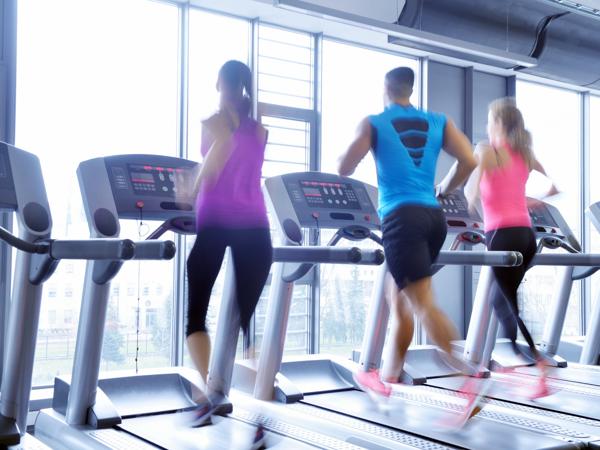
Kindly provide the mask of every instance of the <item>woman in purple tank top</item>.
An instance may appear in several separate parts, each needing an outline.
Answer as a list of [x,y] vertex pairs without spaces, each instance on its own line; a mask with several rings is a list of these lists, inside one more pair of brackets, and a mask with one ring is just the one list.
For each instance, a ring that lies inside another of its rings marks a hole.
[[[217,88],[220,94],[220,103],[218,112],[202,122],[202,145],[201,152],[204,159],[195,185],[197,196],[197,237],[187,260],[188,294],[187,327],[186,332],[188,348],[193,361],[206,385],[210,352],[210,340],[206,325],[206,318],[212,289],[221,267],[226,248],[231,247],[236,281],[236,296],[245,344],[250,321],[267,279],[272,261],[272,246],[265,205],[261,187],[261,174],[268,131],[250,116],[252,104],[252,77],[249,67],[238,61],[228,61],[221,67],[218,77]],[[209,420],[222,395],[214,394],[197,408],[194,425],[201,425]]]
[[[504,251],[519,251],[523,256],[523,264],[517,267],[493,267],[494,280],[490,296],[495,313],[502,325],[515,353],[524,357],[527,362],[535,361],[541,373],[536,386],[528,386],[525,395],[532,399],[543,397],[549,394],[543,361],[530,333],[519,314],[517,295],[518,288],[535,255],[537,246],[528,211],[526,193],[526,185],[530,171],[537,170],[545,175],[545,171],[532,151],[530,134],[525,128],[523,117],[514,100],[509,98],[503,98],[492,102],[489,108],[488,123],[488,134],[489,142],[478,144],[476,150],[478,165],[465,187],[465,193],[472,208],[479,201],[483,212],[486,243],[489,250]],[[520,330],[529,347],[526,355],[517,343],[517,330]],[[553,184],[547,195],[557,193]]]

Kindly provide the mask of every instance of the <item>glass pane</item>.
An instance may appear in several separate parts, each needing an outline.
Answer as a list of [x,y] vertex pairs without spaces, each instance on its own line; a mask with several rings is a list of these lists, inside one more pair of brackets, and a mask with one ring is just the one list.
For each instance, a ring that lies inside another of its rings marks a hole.
[[[86,238],[89,233],[81,203],[76,173],[78,162],[97,156],[124,153],[176,154],[177,110],[178,9],[171,5],[143,0],[21,0],[18,6],[18,74],[16,128],[16,142],[18,146],[37,154],[41,160],[53,215],[53,237]],[[80,306],[85,264],[81,262],[62,262],[44,290],[33,384],[51,385],[55,376],[70,373]],[[143,263],[141,289],[148,288],[148,295],[142,295],[142,314],[140,342],[143,355],[139,364],[143,367],[170,365],[170,324],[167,320],[172,297],[172,262],[157,265]],[[103,358],[103,369],[133,367],[131,339],[136,332],[132,316],[137,307],[137,268],[134,263],[126,263],[120,275],[113,281]],[[121,236],[133,238],[138,236],[134,222],[123,226]]]
[[312,36],[307,33],[301,33],[264,25],[260,25],[258,43],[258,64],[259,72],[258,87],[259,91],[258,98],[260,102],[309,109],[313,109],[313,57],[314,53]]
[[[417,82],[419,78],[418,61],[387,53],[327,40],[323,41],[322,131],[321,171],[335,173],[337,159],[354,137],[356,126],[365,116],[383,111],[383,80],[386,72],[398,66],[410,66],[415,72]],[[378,268],[370,266],[324,265],[321,269],[320,303],[321,325],[320,347],[322,353],[333,353],[349,358],[353,349],[359,347],[363,337],[367,310]],[[358,167],[353,177],[377,187],[375,167],[373,159],[369,154]],[[371,241],[351,242],[361,248],[377,248],[376,244]],[[324,246],[334,233],[330,229],[321,232],[321,242]],[[417,93],[419,89],[415,85],[415,93],[412,98],[413,104],[418,105]],[[356,61],[361,61],[361,66],[370,70],[356,70]],[[339,101],[351,95],[353,101]]]
[[[600,178],[596,176],[596,170],[600,165],[600,127],[597,126],[600,122],[600,97],[592,96],[590,100],[590,163],[589,167],[590,193],[590,200],[592,204],[600,201]],[[594,253],[600,253],[600,234],[594,225],[590,223],[590,251]],[[591,279],[591,302],[592,308],[600,294],[600,274],[595,274]]]
[[[188,159],[200,160],[201,121],[217,110],[219,103],[219,96],[216,86],[219,68],[228,60],[238,60],[247,64],[249,55],[249,22],[221,15],[208,13],[197,9],[190,9],[189,73],[188,102]],[[210,42],[217,45],[206,45]]]
[[[546,170],[549,176],[557,185],[561,193],[548,201],[558,208],[579,240],[581,236],[581,193],[580,184],[581,162],[580,154],[581,142],[581,128],[580,97],[578,93],[570,91],[518,80],[517,85],[517,102],[523,114],[526,128],[532,133],[534,153]],[[555,283],[560,269],[553,267],[534,267],[528,272],[520,290],[520,304],[524,319],[536,340],[541,336],[552,296],[557,287]],[[571,295],[563,334],[567,336],[580,334],[580,319],[581,295],[580,282],[575,282]],[[560,114],[554,109],[547,105],[560,105]],[[528,185],[528,190],[533,187]]]
[[[262,175],[266,178],[292,172],[304,171],[308,170],[308,158],[310,146],[310,124],[304,121],[264,115],[260,117],[262,124],[269,130],[269,139],[266,149],[266,157]],[[311,289],[310,284],[295,283],[284,350],[284,354],[306,354],[309,350],[309,307],[311,295]],[[256,310],[256,349],[260,350],[268,301],[268,291],[272,277],[271,276]],[[277,232],[270,216],[271,226],[271,232],[274,242],[278,242]]]

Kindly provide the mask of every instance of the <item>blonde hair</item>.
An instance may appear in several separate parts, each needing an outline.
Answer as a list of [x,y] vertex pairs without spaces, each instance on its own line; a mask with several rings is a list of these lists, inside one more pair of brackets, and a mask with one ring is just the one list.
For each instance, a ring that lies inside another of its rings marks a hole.
[[501,98],[494,101],[488,106],[494,120],[499,122],[505,131],[506,137],[511,147],[521,155],[530,169],[534,168],[535,156],[532,147],[532,140],[530,132],[525,128],[524,121],[521,111],[517,107],[516,102],[514,98]]

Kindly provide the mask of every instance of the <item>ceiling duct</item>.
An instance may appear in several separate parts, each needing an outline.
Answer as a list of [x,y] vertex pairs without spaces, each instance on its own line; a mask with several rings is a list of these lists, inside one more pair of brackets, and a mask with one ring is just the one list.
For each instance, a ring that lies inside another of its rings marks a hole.
[[556,20],[548,27],[543,48],[539,56],[538,66],[534,68],[523,68],[524,72],[596,89],[600,89],[600,22],[594,18],[585,16],[569,14]]
[[566,11],[587,16],[593,18],[600,19],[600,0],[580,0],[576,1],[572,0],[537,0],[553,4],[553,6],[563,9]]
[[327,0],[326,4],[335,8],[323,6],[324,2],[313,0],[273,0],[276,6],[316,16],[388,33],[388,42],[432,53],[455,57],[465,60],[528,73],[568,83],[600,89],[600,27],[595,10],[600,8],[600,0],[523,0],[407,0],[397,3],[398,17],[391,17],[389,22],[342,10],[342,6],[349,3],[333,0]]
[[[525,53],[515,53],[502,48],[488,46],[481,42],[468,41],[450,36],[450,37],[411,27],[393,23],[394,17],[388,22],[373,19],[341,10],[327,7],[305,0],[274,0],[274,4],[279,7],[319,17],[359,26],[389,33],[388,42],[437,54],[457,57],[461,59],[503,68],[509,68],[517,66],[532,67],[536,65],[536,60]],[[407,0],[400,15],[404,14],[411,1]],[[446,3],[454,4],[454,1]]]
[[401,25],[447,37],[475,42],[486,46],[536,58],[538,63],[533,67],[514,66],[515,69],[552,79],[582,86],[600,87],[600,24],[591,8],[592,14],[573,14],[572,3],[579,13],[593,4],[600,3],[600,0],[583,0],[578,3],[568,0],[454,0],[450,1],[430,0],[408,0],[397,21]]

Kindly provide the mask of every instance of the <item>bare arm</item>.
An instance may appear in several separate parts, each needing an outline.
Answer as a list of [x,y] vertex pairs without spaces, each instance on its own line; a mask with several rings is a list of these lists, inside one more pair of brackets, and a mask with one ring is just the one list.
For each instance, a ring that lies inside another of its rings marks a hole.
[[457,159],[457,161],[439,185],[439,194],[446,195],[458,188],[467,178],[477,166],[477,162],[473,155],[470,141],[456,126],[451,120],[448,120],[444,132],[444,140],[443,149],[450,155]]
[[201,167],[194,184],[194,192],[197,193],[203,184],[210,186],[215,184],[220,176],[222,171],[230,157],[233,149],[232,142],[232,130],[227,121],[218,115],[215,115],[202,122],[202,141],[203,145],[210,146]]
[[483,156],[489,146],[485,143],[480,142],[476,145],[474,156],[478,164],[469,177],[464,188],[464,193],[470,209],[478,209],[480,198],[480,183],[483,170]]
[[344,154],[341,155],[338,159],[338,173],[343,176],[349,176],[353,174],[360,161],[364,158],[371,148],[372,137],[371,134],[371,126],[368,118],[364,118],[360,123],[357,129],[356,136]]

